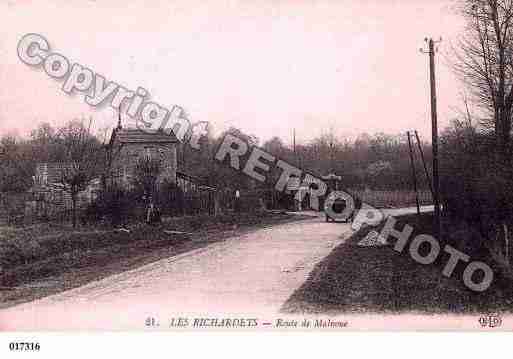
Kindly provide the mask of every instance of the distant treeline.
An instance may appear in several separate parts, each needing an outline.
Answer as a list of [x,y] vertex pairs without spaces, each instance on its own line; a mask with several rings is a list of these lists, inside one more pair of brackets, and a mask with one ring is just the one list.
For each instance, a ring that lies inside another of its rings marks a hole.
[[[363,134],[354,139],[340,138],[328,133],[307,142],[297,143],[295,148],[278,137],[262,142],[257,137],[236,128],[231,128],[215,137],[210,133],[200,139],[200,150],[195,149],[187,144],[180,144],[178,150],[178,168],[182,171],[205,179],[206,184],[220,188],[244,188],[267,187],[275,183],[280,174],[278,169],[271,170],[266,184],[256,183],[245,175],[232,169],[227,164],[214,161],[214,154],[225,135],[229,133],[246,140],[250,145],[259,146],[279,158],[314,175],[320,176],[334,172],[342,177],[344,187],[357,189],[390,190],[412,190],[412,180],[408,145],[406,134],[392,135],[378,133],[373,135]],[[43,123],[33,130],[27,139],[5,134],[0,140],[2,151],[2,165],[0,169],[0,192],[22,192],[31,187],[36,163],[41,162],[65,162],[67,144],[74,133],[82,133],[76,129],[84,124],[80,121],[72,121],[62,127],[53,127],[47,123]],[[414,144],[419,189],[428,189],[423,167],[415,143]],[[100,172],[104,158],[102,145],[105,139],[91,137],[92,145],[98,152],[96,170]],[[430,172],[431,152],[429,144],[423,143],[427,165]]]
[[[307,172],[320,177],[333,172],[342,177],[342,183],[345,188],[380,190],[412,190],[413,186],[408,143],[406,134],[391,135],[379,133],[373,135],[361,134],[355,139],[341,138],[328,133],[306,142],[296,143],[295,147],[277,136],[265,141],[260,141],[257,137],[236,128],[231,128],[216,137],[210,135],[202,138],[200,151],[193,149],[186,145],[180,147],[178,159],[179,167],[190,173],[207,179],[211,186],[250,188],[256,186],[274,186],[282,171],[272,167],[267,176],[267,184],[255,184],[243,174],[231,169],[228,165],[213,160],[214,154],[225,135],[229,133],[246,140],[250,145],[258,146],[276,157]],[[429,189],[416,142],[412,142],[416,158],[415,164],[419,189]],[[421,143],[426,159],[428,171],[431,171],[431,148],[428,143]]]

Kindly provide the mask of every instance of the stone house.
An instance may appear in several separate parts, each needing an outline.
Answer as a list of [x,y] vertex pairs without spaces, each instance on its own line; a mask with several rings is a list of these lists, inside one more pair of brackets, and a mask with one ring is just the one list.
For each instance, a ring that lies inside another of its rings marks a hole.
[[[105,148],[105,152],[107,168],[107,184],[115,184],[129,190],[133,188],[136,167],[139,160],[144,158],[159,159],[161,164],[161,171],[157,183],[168,181],[176,184],[184,192],[186,201],[198,196],[208,199],[205,207],[212,207],[212,195],[216,190],[203,184],[201,179],[190,176],[177,170],[177,147],[180,143],[172,131],[168,134],[161,131],[149,130],[142,130],[135,128],[123,128],[120,121],[117,127],[112,131],[110,139]],[[34,177],[34,185],[30,191],[33,199],[26,205],[30,212],[38,215],[62,212],[71,209],[71,195],[65,191],[61,183],[62,173],[70,163],[41,163],[36,166],[36,173]],[[82,208],[96,199],[102,188],[102,181],[99,177],[91,180],[86,190],[80,193],[78,204]]]
[[177,182],[177,148],[179,141],[172,131],[168,134],[161,131],[149,130],[142,130],[135,128],[122,128],[120,124],[113,131],[109,142],[106,147],[107,162],[110,169],[110,177],[112,181],[123,187],[128,189],[132,187],[133,183],[134,173],[138,161],[143,158],[149,158],[161,160],[162,171],[156,182],[161,183],[166,180],[175,183]]
[[[114,129],[106,149],[108,167],[110,168],[110,180],[126,189],[133,189],[136,167],[140,159],[159,159],[161,166],[161,172],[157,180],[157,185],[165,181],[174,183],[182,190],[183,202],[178,206],[182,206],[183,213],[197,213],[202,212],[217,213],[216,189],[205,185],[203,180],[179,171],[177,167],[177,148],[180,142],[172,131],[168,133],[154,130],[143,130],[135,128],[123,128],[119,122],[118,127]],[[177,197],[177,206],[179,201]]]
[[[64,212],[72,208],[72,201],[71,194],[66,191],[62,183],[62,173],[70,168],[71,164],[56,162],[54,163],[37,163],[35,170],[35,174],[33,178],[33,185],[29,191],[30,198],[26,203],[26,214],[33,215],[37,217],[46,216],[52,216],[56,214]],[[86,189],[78,194],[77,203],[78,207],[82,208],[93,201],[101,190],[100,185],[100,180],[97,178],[91,180]]]

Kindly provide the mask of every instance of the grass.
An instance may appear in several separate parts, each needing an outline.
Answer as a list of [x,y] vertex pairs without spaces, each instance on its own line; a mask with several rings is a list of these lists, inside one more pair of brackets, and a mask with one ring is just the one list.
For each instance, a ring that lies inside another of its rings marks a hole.
[[[480,293],[474,292],[465,287],[461,276],[464,266],[458,266],[452,276],[448,278],[442,275],[442,270],[447,262],[449,255],[441,254],[435,263],[428,265],[422,265],[411,259],[407,246],[402,253],[395,252],[392,245],[376,247],[361,247],[356,244],[372,230],[380,230],[381,225],[373,228],[368,227],[356,233],[345,243],[339,246],[314,268],[307,280],[287,301],[282,307],[282,311],[288,313],[337,313],[360,312],[398,313],[405,312],[436,313],[474,313],[511,311],[513,303],[513,293],[510,282],[501,277],[500,273],[496,273],[496,278],[489,289]],[[432,216],[425,215],[420,218],[409,216],[398,218],[398,228],[409,222],[415,229],[412,239],[416,234],[432,232]],[[472,258],[472,260],[489,260],[489,258]]]

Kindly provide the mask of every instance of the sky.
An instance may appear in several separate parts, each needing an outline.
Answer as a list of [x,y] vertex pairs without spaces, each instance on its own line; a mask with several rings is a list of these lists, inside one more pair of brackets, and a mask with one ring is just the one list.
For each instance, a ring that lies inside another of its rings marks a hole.
[[[151,100],[170,109],[176,104],[184,108],[192,122],[208,121],[216,134],[232,125],[263,140],[278,136],[290,144],[294,127],[298,142],[304,142],[332,130],[338,136],[353,137],[361,133],[383,132],[394,134],[416,129],[427,141],[431,131],[429,87],[428,56],[419,52],[425,37],[442,38],[439,55],[450,53],[451,45],[463,31],[463,23],[453,9],[454,1],[430,0],[317,0],[281,0],[228,1],[224,0],[152,1],[109,1],[7,0],[0,4],[0,110],[0,133],[14,132],[24,136],[42,120],[58,126],[71,119],[92,116],[97,129],[112,127],[117,123],[117,113],[108,106],[95,108],[87,104],[82,93],[68,95],[61,90],[62,82],[48,76],[43,69],[27,66],[17,56],[18,41],[27,33],[41,34],[47,39],[52,50],[132,90],[142,87],[148,90]],[[455,115],[455,108],[461,105],[461,89],[443,56],[437,56],[438,109],[440,127],[446,126]]]

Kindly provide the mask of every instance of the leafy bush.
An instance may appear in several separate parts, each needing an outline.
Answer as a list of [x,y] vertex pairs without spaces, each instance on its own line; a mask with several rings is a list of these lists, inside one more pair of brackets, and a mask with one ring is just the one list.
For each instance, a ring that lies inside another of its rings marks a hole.
[[135,195],[126,191],[120,187],[116,186],[112,186],[100,194],[97,199],[86,208],[85,216],[88,221],[98,221],[103,219],[107,219],[111,221],[112,225],[117,226],[125,223],[129,218],[134,216],[138,209],[137,200]]
[[186,203],[184,193],[182,189],[174,183],[166,180],[159,187],[156,197],[157,206],[159,207],[163,214],[169,214],[167,215],[177,216],[185,214],[185,205]]

